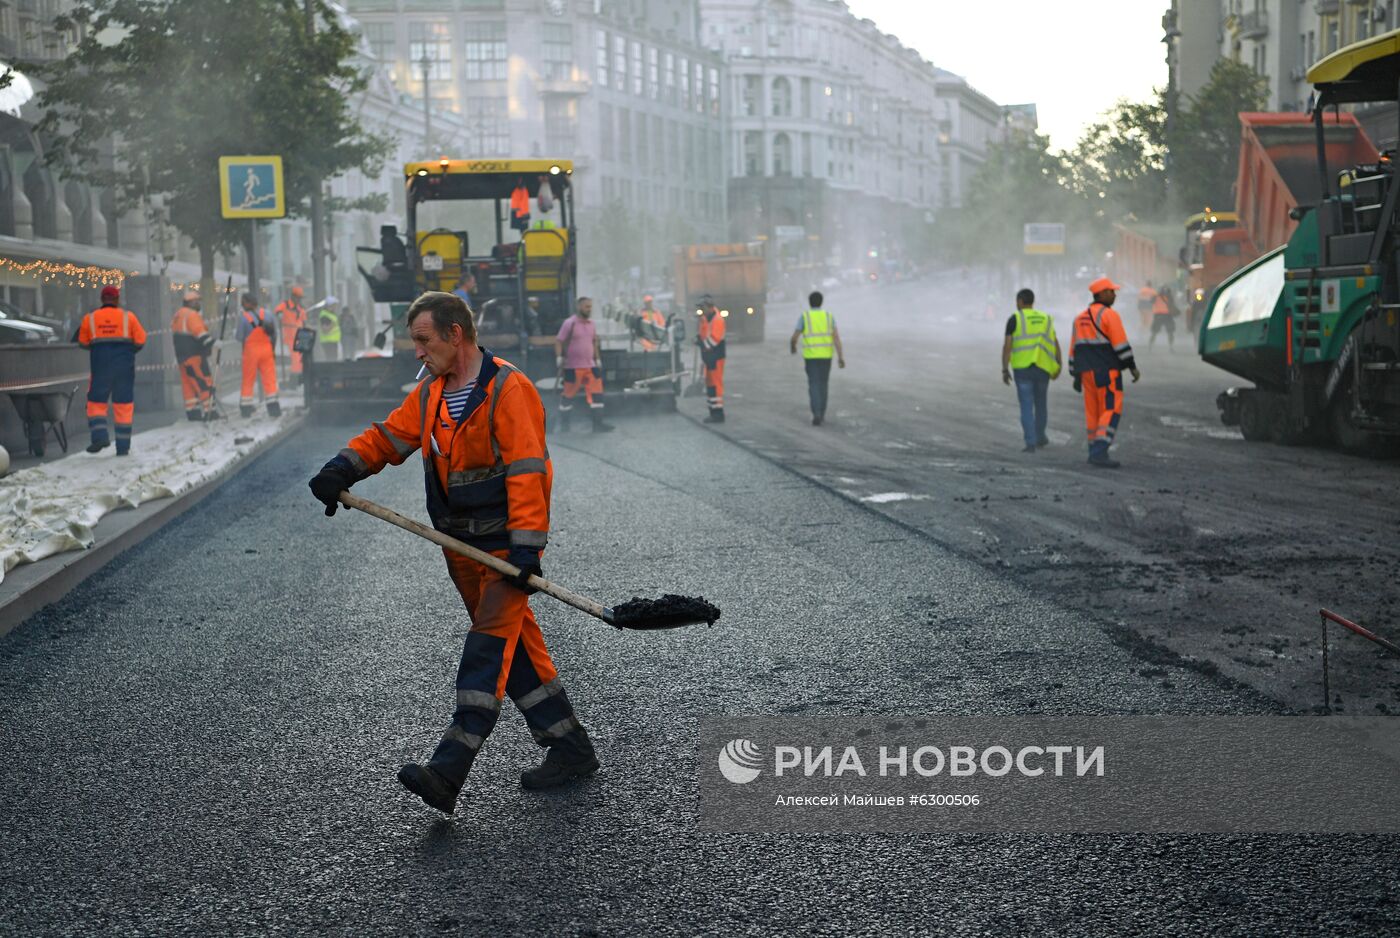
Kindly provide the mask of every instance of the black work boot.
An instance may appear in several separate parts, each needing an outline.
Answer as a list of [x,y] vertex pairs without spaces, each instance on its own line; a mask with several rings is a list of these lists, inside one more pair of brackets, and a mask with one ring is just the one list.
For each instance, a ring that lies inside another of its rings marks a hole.
[[409,791],[418,796],[429,806],[448,814],[455,814],[455,805],[460,789],[429,766],[412,763],[403,766],[398,773],[397,778]]
[[711,408],[708,415],[704,421],[705,423],[716,424],[725,422],[725,417],[723,408]]
[[609,432],[615,429],[613,425],[606,423],[603,419],[601,413],[596,411],[591,414],[592,420],[592,431],[596,433],[603,432]]
[[521,773],[521,784],[525,789],[538,790],[559,787],[574,779],[592,776],[600,767],[592,744],[585,730],[580,727],[550,744],[543,763],[537,767]]
[[572,418],[572,409],[560,409],[560,428],[561,432],[570,430]]
[[194,422],[202,422],[204,418],[202,411],[198,408],[186,409],[187,420]]
[[274,418],[279,418],[282,412],[279,402],[275,401],[267,403],[267,411],[269,415]]

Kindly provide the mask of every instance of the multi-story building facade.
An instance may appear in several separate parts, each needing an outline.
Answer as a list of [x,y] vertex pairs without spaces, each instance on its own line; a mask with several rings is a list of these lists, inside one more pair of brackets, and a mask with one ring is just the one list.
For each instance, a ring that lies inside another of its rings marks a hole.
[[[165,275],[176,289],[199,280],[197,250],[168,223],[158,194],[145,205],[117,207],[112,193],[59,177],[43,164],[41,144],[32,129],[42,115],[35,99],[11,113],[0,112],[0,298],[26,313],[71,320],[97,303],[97,287],[90,277],[67,271],[70,267]],[[354,267],[356,245],[378,245],[378,225],[402,221],[401,163],[421,157],[422,121],[384,74],[376,71],[368,87],[351,106],[367,130],[387,136],[394,145],[380,175],[372,179],[355,170],[327,182],[327,194],[345,205],[380,192],[393,194],[384,212],[357,209],[330,213],[327,246],[328,290],[363,317],[370,308],[369,292]],[[53,18],[74,5],[70,0],[38,0],[30,4],[0,3],[0,70],[15,59],[42,61],[64,55],[75,38],[52,29]],[[294,217],[258,225],[259,279],[270,303],[279,301],[292,284],[312,285],[310,222]],[[247,259],[238,252],[218,258],[218,282],[233,274],[236,284],[246,283]],[[458,144],[467,136],[461,119],[448,113],[437,127],[442,139]],[[367,48],[362,50],[362,64],[373,71],[377,67]]]
[[1395,0],[1175,0],[1163,19],[1174,86],[1187,97],[1194,96],[1204,84],[1214,63],[1224,56],[1250,65],[1268,81],[1267,109],[1274,111],[1305,111],[1312,93],[1305,76],[1310,65],[1340,48],[1400,26],[1400,3]]
[[[625,278],[641,289],[660,280],[671,265],[668,244],[725,237],[727,165],[723,157],[727,107],[725,65],[719,54],[699,44],[696,0],[348,0],[349,11],[362,25],[364,36],[400,87],[421,108],[426,84],[431,114],[458,114],[470,130],[461,150],[450,150],[434,138],[429,146],[454,156],[554,156],[575,161],[575,198],[583,231],[583,273],[605,278],[595,259],[607,255],[615,261],[606,268],[615,275],[622,251],[635,252]],[[626,289],[626,283],[606,283],[597,289]]]
[[958,204],[966,181],[981,161],[1002,117],[999,107],[955,75],[938,70],[869,21],[855,18],[841,0],[700,0],[704,42],[728,61],[733,105],[727,149],[731,233],[738,240],[769,239],[789,260],[857,262],[915,238],[941,206]]

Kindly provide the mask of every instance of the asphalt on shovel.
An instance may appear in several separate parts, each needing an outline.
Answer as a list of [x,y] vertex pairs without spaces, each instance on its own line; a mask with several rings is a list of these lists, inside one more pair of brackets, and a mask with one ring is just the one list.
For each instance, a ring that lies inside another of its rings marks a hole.
[[[535,589],[618,628],[643,631],[663,630],[701,623],[713,624],[720,616],[720,609],[704,599],[668,594],[654,601],[637,597],[613,607],[607,607],[590,598],[577,594],[538,576],[531,575],[527,583]],[[342,491],[338,500],[345,507],[362,511],[420,536],[440,546],[490,567],[508,577],[518,576],[521,571],[512,564],[375,503]]]

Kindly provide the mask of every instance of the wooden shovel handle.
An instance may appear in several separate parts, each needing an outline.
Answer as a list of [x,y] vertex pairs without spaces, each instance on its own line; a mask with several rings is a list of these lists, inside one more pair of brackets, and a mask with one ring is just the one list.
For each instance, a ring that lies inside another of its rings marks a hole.
[[[442,547],[487,566],[509,578],[520,575],[520,569],[504,560],[373,502],[344,491],[339,496],[340,503],[348,508],[359,510],[420,536]],[[611,610],[596,601],[532,574],[527,580],[530,586],[603,621],[611,623]]]

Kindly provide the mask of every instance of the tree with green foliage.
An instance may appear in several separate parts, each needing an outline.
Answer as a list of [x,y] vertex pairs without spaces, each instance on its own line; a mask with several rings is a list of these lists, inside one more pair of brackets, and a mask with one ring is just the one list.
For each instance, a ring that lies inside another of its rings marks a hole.
[[1172,181],[1177,191],[1178,209],[1190,214],[1208,205],[1231,206],[1234,201],[1233,185],[1236,179],[1241,135],[1240,112],[1262,111],[1267,100],[1267,81],[1248,65],[1228,59],[1220,59],[1212,68],[1209,79],[1197,95],[1187,101],[1174,127],[1171,141]]
[[216,253],[249,242],[248,222],[221,218],[217,165],[219,156],[249,154],[282,156],[288,213],[303,214],[314,183],[356,167],[375,175],[387,150],[387,141],[363,130],[350,107],[350,98],[366,86],[367,78],[352,62],[356,42],[324,0],[86,0],[56,20],[55,27],[84,37],[65,59],[36,68],[45,85],[38,101],[47,113],[36,129],[45,144],[45,160],[64,177],[111,189],[120,207],[129,208],[151,195],[162,195],[173,223],[198,248],[204,293],[212,295]]
[[970,180],[964,206],[944,212],[937,231],[943,253],[962,263],[978,263],[990,258],[1007,258],[1021,255],[1025,224],[1039,222],[1070,222],[1084,213],[1069,185],[1070,169],[1065,155],[1051,152],[1048,136],[1016,133],[990,146],[986,160]]
[[1162,213],[1166,204],[1168,146],[1165,102],[1160,92],[1155,100],[1144,102],[1119,101],[1101,120],[1086,129],[1073,150],[1064,156],[1071,169],[1069,183],[1095,218],[1110,218],[1129,215],[1139,218],[1154,217]]

